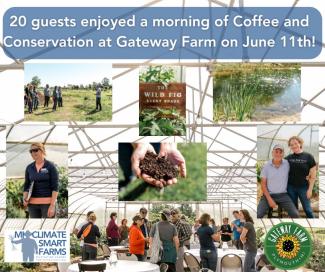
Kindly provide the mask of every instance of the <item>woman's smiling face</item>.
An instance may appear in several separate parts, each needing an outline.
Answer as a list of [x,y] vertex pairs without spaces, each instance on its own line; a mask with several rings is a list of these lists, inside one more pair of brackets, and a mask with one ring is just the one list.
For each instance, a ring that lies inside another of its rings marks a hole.
[[301,145],[299,141],[295,139],[292,139],[290,142],[289,146],[292,152],[295,153],[300,153],[302,150]]
[[40,149],[34,146],[30,149],[30,151],[31,155],[33,159],[33,160],[37,160],[41,158],[42,158],[42,153]]

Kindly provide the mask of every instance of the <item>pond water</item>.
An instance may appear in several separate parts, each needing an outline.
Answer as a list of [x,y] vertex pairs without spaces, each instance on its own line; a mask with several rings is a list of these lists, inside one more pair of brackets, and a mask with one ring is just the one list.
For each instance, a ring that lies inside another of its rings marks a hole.
[[301,90],[300,69],[283,69],[279,70],[273,69],[267,69],[269,70],[239,71],[228,72],[228,74],[215,77],[214,82],[214,120],[217,121],[282,121],[298,121],[300,117],[301,101]]
[[[25,173],[26,166],[33,161],[29,153],[30,144],[7,144],[7,162],[6,177],[23,177]],[[53,145],[46,145],[46,150],[47,156],[46,158],[50,161],[54,162],[57,166],[62,167],[67,167],[68,163],[68,146],[66,145],[57,146]]]
[[261,120],[272,121],[285,121],[289,120],[294,121],[299,121],[301,105],[301,99],[300,101],[301,93],[301,81],[299,75],[295,75],[291,78],[287,79],[288,83],[280,92],[273,95],[271,102],[264,105],[260,104],[256,106],[254,114],[252,116],[252,120],[261,121]]

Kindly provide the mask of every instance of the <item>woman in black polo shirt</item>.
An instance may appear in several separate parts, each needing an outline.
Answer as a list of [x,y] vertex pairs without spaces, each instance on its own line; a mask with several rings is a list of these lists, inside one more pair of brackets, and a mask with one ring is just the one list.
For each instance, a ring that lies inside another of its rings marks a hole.
[[316,163],[314,157],[309,153],[303,151],[303,139],[296,136],[292,136],[288,141],[288,145],[291,149],[292,153],[285,158],[289,161],[290,168],[288,182],[287,191],[289,195],[298,210],[298,198],[299,198],[307,218],[314,218],[313,211],[311,205],[310,200],[312,196],[313,187],[316,179]]
[[213,229],[209,226],[209,223],[211,219],[210,215],[205,213],[200,218],[200,222],[201,226],[198,228],[197,233],[200,243],[200,257],[202,265],[202,268],[207,268],[213,270],[211,271],[216,271],[217,265],[217,252],[216,248],[214,244],[214,241],[218,241],[220,240],[220,236],[218,233],[214,233]]
[[55,204],[57,199],[58,193],[58,171],[53,163],[45,159],[46,154],[44,146],[42,143],[33,143],[31,146],[29,151],[34,161],[26,167],[25,176],[24,191],[23,195],[24,201],[24,206],[28,208],[30,218],[50,218],[54,217],[55,213]]

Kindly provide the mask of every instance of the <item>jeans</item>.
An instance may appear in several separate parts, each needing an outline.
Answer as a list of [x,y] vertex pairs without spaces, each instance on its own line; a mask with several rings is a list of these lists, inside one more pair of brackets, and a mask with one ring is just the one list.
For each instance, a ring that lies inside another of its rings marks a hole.
[[314,218],[313,212],[310,201],[307,197],[306,194],[308,189],[308,185],[307,184],[303,186],[296,186],[288,184],[287,190],[289,195],[297,209],[298,209],[298,198],[299,198],[302,205],[307,218]]
[[48,218],[47,214],[50,204],[28,204],[29,219],[30,218]]
[[[287,211],[290,217],[293,218],[299,218],[299,213],[293,202],[287,193],[282,193],[278,194],[272,194],[271,196],[275,203],[286,211]],[[257,210],[257,218],[263,218],[265,214],[267,214],[270,207],[265,196],[263,195],[258,205]]]
[[209,250],[200,250],[200,256],[202,267],[203,268],[207,268],[213,271],[216,271],[217,266],[217,262],[218,258],[217,255],[217,251]]
[[82,258],[83,262],[85,260],[96,260],[97,256],[97,248],[86,244],[83,246],[82,253]]
[[101,111],[102,110],[101,99],[100,97],[96,97],[96,110],[100,110]]
[[44,107],[48,107],[49,106],[49,102],[50,98],[49,96],[45,96],[44,99],[45,99],[44,102]]
[[244,272],[254,272],[256,271],[255,264],[255,259],[257,252],[255,251],[245,251],[246,255],[245,253],[244,268]]
[[51,108],[55,111],[57,108],[57,98],[53,98],[53,108]]

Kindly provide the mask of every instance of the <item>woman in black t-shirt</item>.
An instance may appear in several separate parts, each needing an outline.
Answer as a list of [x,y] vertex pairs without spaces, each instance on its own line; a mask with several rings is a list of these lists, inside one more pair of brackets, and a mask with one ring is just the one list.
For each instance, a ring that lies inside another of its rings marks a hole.
[[251,272],[256,271],[255,266],[255,260],[257,253],[256,236],[256,232],[254,227],[254,223],[252,218],[247,210],[240,210],[239,214],[240,220],[244,224],[242,230],[240,237],[240,239],[243,244],[243,245],[245,252],[244,268],[243,272]]
[[200,222],[201,226],[198,228],[197,233],[200,243],[200,257],[202,265],[202,268],[207,268],[213,270],[211,271],[216,271],[218,257],[217,256],[217,252],[216,248],[214,244],[214,241],[219,241],[220,237],[220,235],[216,233],[215,234],[213,230],[209,225],[209,223],[211,219],[210,215],[205,213],[200,218]]
[[286,157],[290,165],[288,184],[287,190],[290,197],[298,210],[298,198],[299,198],[305,212],[307,218],[314,218],[313,212],[310,201],[314,184],[316,177],[316,163],[314,157],[310,154],[303,151],[303,139],[296,136],[292,136],[288,141],[288,145],[293,153]]
[[99,229],[97,225],[95,225],[96,219],[96,215],[93,213],[91,213],[88,218],[88,223],[84,224],[80,230],[77,235],[78,238],[83,240],[84,241],[84,245],[82,248],[82,260],[96,260],[97,254],[97,248],[98,246],[97,239],[99,239],[101,235]]

